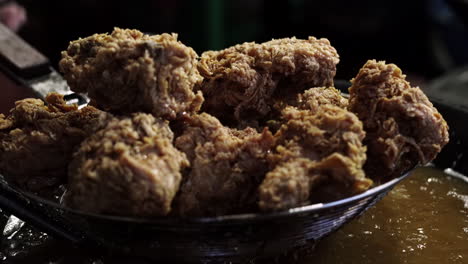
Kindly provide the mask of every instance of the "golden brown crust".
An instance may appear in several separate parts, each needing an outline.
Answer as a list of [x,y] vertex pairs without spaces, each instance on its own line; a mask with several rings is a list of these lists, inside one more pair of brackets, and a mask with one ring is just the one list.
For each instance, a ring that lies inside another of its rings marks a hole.
[[295,107],[287,107],[282,111],[285,122],[275,135],[276,143],[276,150],[268,157],[274,169],[267,174],[259,189],[259,208],[264,211],[275,211],[303,205],[313,202],[324,202],[339,199],[368,189],[373,181],[366,178],[362,168],[366,158],[366,147],[362,144],[365,134],[361,123],[356,116],[346,110],[333,105],[325,104],[314,111],[308,110],[300,110]]
[[368,146],[368,160],[365,166],[366,172],[369,176],[379,181],[384,181],[397,176],[418,164],[426,164],[434,159],[448,141],[448,126],[444,119],[433,106],[421,89],[412,86],[405,80],[405,76],[395,64],[387,64],[370,59],[360,70],[356,77],[352,81],[350,89],[349,109],[356,114],[363,122],[367,135],[364,143]]
[[68,105],[60,94],[49,94],[45,103],[34,98],[18,101],[8,117],[0,114],[0,171],[12,181],[28,188],[55,185],[66,182],[64,175],[68,172],[69,182],[66,203],[73,208],[93,213],[147,217],[172,214],[178,216],[214,216],[261,211],[278,211],[308,204],[333,201],[365,191],[375,182],[380,183],[398,175],[417,164],[431,161],[448,141],[448,128],[446,123],[419,88],[411,87],[398,67],[373,60],[367,62],[352,81],[349,100],[332,86],[339,57],[327,39],[309,39],[284,38],[261,43],[244,43],[219,51],[206,51],[199,61],[194,51],[177,40],[177,34],[145,35],[139,31],[115,28],[111,34],[98,34],[71,42],[67,50],[63,52],[60,67],[73,91],[89,94],[91,104],[121,116],[117,117],[89,106],[79,110],[76,105]]
[[253,42],[240,44],[220,51],[208,51],[202,54],[198,67],[200,72],[204,79],[200,87],[207,99],[203,106],[203,110],[219,118],[224,122],[244,127],[248,125],[256,125],[257,120],[262,118],[270,112],[273,99],[277,97],[294,96],[307,88],[321,86],[332,86],[336,70],[336,65],[339,61],[338,55],[327,39],[317,39],[312,36],[305,40],[293,38],[278,39],[259,44]]
[[208,216],[250,212],[256,210],[257,188],[268,169],[268,164],[265,158],[273,143],[273,137],[267,129],[260,133],[253,129],[236,130],[224,126],[214,117],[204,113],[199,115],[192,116],[188,121],[188,127],[182,135],[176,139],[176,146],[186,153],[192,165],[182,184],[176,205],[177,214],[185,216]]
[[62,53],[60,68],[72,90],[76,92],[87,93],[94,103],[99,107],[105,110],[121,113],[128,113],[144,111],[163,118],[174,119],[181,115],[196,112],[200,109],[203,99],[200,92],[194,93],[192,89],[195,84],[202,81],[197,69],[197,55],[194,50],[178,41],[176,34],[146,35],[136,30],[123,29],[115,28],[111,34],[96,34],[89,37],[71,42],[67,50]]
[[51,93],[46,98],[47,106],[42,100],[29,98],[16,102],[8,117],[0,116],[0,172],[6,176],[8,180],[20,185],[29,190],[36,190],[51,186],[55,186],[66,181],[66,171],[73,152],[86,137],[104,125],[113,116],[90,106],[78,110],[76,105],[66,105],[62,95]]
[[333,87],[314,87],[316,88],[311,88],[298,95],[297,100],[291,105],[297,106],[299,109],[310,110],[314,112],[319,111],[319,107],[323,105],[333,105],[341,108],[346,109],[348,105],[348,99],[342,96],[340,91]]
[[333,105],[346,110],[348,103],[348,99],[341,94],[341,92],[333,87],[314,87],[304,91],[303,93],[296,94],[295,96],[291,96],[279,98],[275,98],[272,106],[272,110],[266,118],[267,121],[265,123],[271,131],[276,132],[284,122],[281,118],[282,114],[281,114],[284,109],[290,106],[294,106],[301,110],[309,110],[313,112],[319,111],[319,107],[323,105]]
[[130,117],[112,121],[104,128],[84,141],[75,155],[69,169],[69,188],[70,192],[67,198],[67,203],[72,207],[90,212],[120,215],[145,216],[165,215],[170,212],[172,200],[177,192],[182,177],[181,170],[189,165],[185,155],[179,151],[172,145],[173,135],[167,123],[148,114],[137,113]]

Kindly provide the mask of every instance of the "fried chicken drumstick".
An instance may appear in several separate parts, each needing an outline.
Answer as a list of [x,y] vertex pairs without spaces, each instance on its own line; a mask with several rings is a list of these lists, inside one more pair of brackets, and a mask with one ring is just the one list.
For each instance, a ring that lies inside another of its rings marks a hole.
[[296,95],[309,87],[332,86],[339,58],[336,51],[327,39],[317,39],[312,36],[305,40],[293,38],[278,39],[259,44],[253,42],[241,44],[219,51],[209,51],[202,53],[198,68],[204,79],[199,88],[206,98],[202,110],[217,117],[224,123],[234,126],[245,127],[249,125],[257,126],[258,120],[266,116],[271,110],[273,99]]
[[62,53],[62,59],[59,65],[72,91],[88,94],[93,104],[104,110],[114,112],[126,114],[141,111],[151,113],[156,116],[168,119],[174,119],[181,115],[198,111],[203,101],[201,93],[195,93],[191,90],[195,84],[201,81],[201,77],[197,70],[197,55],[194,50],[178,41],[176,34],[146,35],[136,30],[132,30],[115,28],[111,34],[96,34],[89,37],[71,42],[67,50]]
[[73,153],[83,140],[108,122],[113,116],[90,106],[85,107],[79,110],[76,105],[66,105],[62,95],[51,93],[45,98],[47,105],[41,100],[31,98],[17,101],[8,118],[0,114],[0,173],[6,176],[8,180],[33,191],[46,187],[54,186],[66,182],[66,172]]
[[367,134],[364,142],[368,147],[368,157],[365,167],[366,174],[376,181],[384,181],[398,176],[402,173],[418,164],[425,164],[433,160],[447,142],[449,138],[447,123],[435,108],[420,88],[411,86],[405,79],[406,77],[396,65],[369,60],[360,70],[356,77],[352,81],[352,85],[349,90],[349,110],[355,113],[363,123]]

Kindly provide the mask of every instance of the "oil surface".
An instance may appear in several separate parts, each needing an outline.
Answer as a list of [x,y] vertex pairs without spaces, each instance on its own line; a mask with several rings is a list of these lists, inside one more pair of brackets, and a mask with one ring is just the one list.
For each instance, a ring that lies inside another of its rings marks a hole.
[[368,263],[391,264],[402,263],[447,263],[468,263],[468,182],[445,174],[435,168],[420,168],[404,181],[396,186],[384,199],[358,219],[353,221],[332,235],[323,240],[318,246],[313,256],[309,257],[301,263],[355,263],[363,264]]
[[[431,168],[419,168],[410,177],[395,187],[393,191],[360,218],[353,221],[318,244],[311,256],[299,259],[290,259],[278,263],[320,264],[359,264],[374,263],[385,264],[389,263],[396,264],[409,263],[414,264],[425,263],[468,263],[468,182],[445,174],[439,170]],[[27,227],[19,234],[20,240],[13,243],[4,243],[9,239],[3,236],[0,246],[0,263],[6,263],[17,264],[21,263],[88,264],[121,264],[126,263],[141,264],[152,263],[146,260],[119,256],[104,256],[99,252],[92,252],[72,247],[65,243],[50,238]],[[264,263],[277,263],[272,261]]]

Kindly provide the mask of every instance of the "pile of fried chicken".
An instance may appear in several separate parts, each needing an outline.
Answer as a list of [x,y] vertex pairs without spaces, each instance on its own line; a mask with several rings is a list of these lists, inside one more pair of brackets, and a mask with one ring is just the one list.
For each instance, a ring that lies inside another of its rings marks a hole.
[[65,202],[67,206],[93,213],[147,217],[164,215],[185,216],[213,216],[242,213],[278,211],[314,203],[333,201],[359,193],[398,176],[419,164],[425,164],[434,159],[448,141],[448,125],[420,88],[411,86],[397,65],[371,60],[367,61],[352,80],[348,98],[333,87],[339,56],[328,40],[311,37],[307,39],[286,38],[260,43],[244,43],[219,51],[206,51],[199,58],[194,50],[178,41],[176,34],[146,35],[136,30],[115,28],[111,34],[97,34],[71,42],[67,50],[63,52],[59,67],[73,92],[88,94],[91,104],[80,109],[75,105],[68,105],[61,94],[50,93],[44,101],[30,98],[18,101],[7,117],[0,114],[0,172],[10,182],[31,191],[62,185],[67,187]]

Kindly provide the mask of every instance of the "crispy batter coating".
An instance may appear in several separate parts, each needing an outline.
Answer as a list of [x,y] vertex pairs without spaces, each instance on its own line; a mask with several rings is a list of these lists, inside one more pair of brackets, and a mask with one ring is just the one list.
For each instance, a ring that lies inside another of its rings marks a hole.
[[84,141],[75,155],[69,169],[69,194],[67,198],[67,203],[74,208],[94,213],[102,213],[120,215],[145,216],[167,215],[171,209],[171,203],[178,189],[182,178],[181,170],[189,165],[185,155],[176,149],[172,144],[173,134],[168,125],[167,121],[156,119],[150,114],[136,113],[131,116],[112,121],[104,128]]
[[92,105],[111,113],[101,111],[91,106],[79,110],[76,105],[67,105],[62,96],[54,93],[48,95],[45,102],[35,99],[20,100],[7,118],[0,113],[0,172],[10,181],[35,192],[67,183],[66,206],[91,213],[143,217],[170,215],[186,217],[226,215],[259,211],[272,212],[310,204],[338,200],[367,190],[374,182],[378,184],[397,176],[418,164],[432,161],[448,141],[448,125],[418,86],[412,88],[396,65],[369,60],[352,81],[349,100],[333,87],[339,56],[328,40],[311,37],[307,39],[286,38],[260,43],[244,43],[221,50],[204,52],[199,60],[195,51],[178,41],[176,34],[147,35],[137,30],[115,28],[111,34],[97,34],[71,42],[58,65],[72,90],[79,93],[88,93]]
[[315,87],[298,94],[294,97],[283,98],[275,100],[272,110],[268,116],[266,124],[270,130],[274,132],[278,131],[281,126],[284,122],[281,118],[281,114],[284,109],[290,106],[294,106],[302,110],[309,110],[313,112],[319,111],[319,107],[323,105],[333,105],[341,108],[346,109],[348,104],[348,99],[342,95],[340,91],[333,87]]
[[319,106],[324,105],[334,105],[341,108],[346,109],[348,105],[348,99],[342,96],[340,91],[333,87],[317,87],[315,88],[311,88],[298,95],[296,102],[293,105],[298,107],[299,109],[310,110],[314,112],[319,111]]
[[350,95],[349,104],[349,109],[356,114],[363,123],[367,135],[364,143],[368,146],[368,159],[365,166],[365,170],[368,175],[377,181],[385,181],[397,176],[418,164],[425,164],[434,159],[449,139],[447,123],[434,107],[425,94],[417,87],[413,87],[405,80],[405,76],[395,64],[387,64],[370,59],[360,70],[356,77],[352,81],[352,85],[349,90]]
[[8,117],[0,115],[0,171],[9,181],[17,184],[28,190],[36,191],[46,187],[53,187],[65,182],[68,163],[71,159],[73,152],[84,139],[108,122],[113,116],[88,105],[79,111],[76,105],[67,105],[62,96],[56,93],[51,93],[46,98],[47,106],[42,100],[30,98],[22,100],[16,102]]
[[197,69],[197,55],[194,50],[177,41],[177,34],[146,35],[136,30],[123,29],[115,28],[111,34],[96,34],[89,37],[71,42],[67,50],[63,52],[60,68],[73,92],[87,93],[94,104],[105,110],[121,113],[129,113],[143,111],[168,119],[174,119],[181,115],[198,111],[203,101],[201,93],[193,93],[193,86],[202,79]]
[[362,167],[366,158],[366,147],[361,143],[365,136],[362,124],[354,114],[334,105],[324,104],[314,111],[308,110],[300,110],[295,107],[286,107],[283,112],[283,117],[286,121],[275,135],[276,148],[273,154],[268,157],[275,168],[267,174],[259,189],[259,208],[264,211],[276,211],[303,205],[313,202],[326,202],[342,198],[368,189],[373,182],[366,178]]
[[266,129],[260,133],[251,128],[240,130],[232,129],[224,126],[214,117],[205,113],[193,116],[187,121],[188,127],[182,135],[176,139],[176,146],[187,154],[192,166],[182,185],[177,201],[177,214],[184,216],[208,216],[250,212],[256,209],[257,189],[265,174],[269,170],[266,156],[273,144],[273,135]]
[[274,40],[259,44],[253,42],[240,44],[220,51],[210,51],[204,52],[198,65],[199,70],[204,79],[200,87],[206,98],[202,110],[217,117],[224,123],[241,127],[249,125],[256,126],[257,122],[269,113],[274,99],[297,94],[310,87],[332,86],[337,64],[339,60],[338,54],[327,39],[318,39],[311,37],[305,40],[293,38]]

